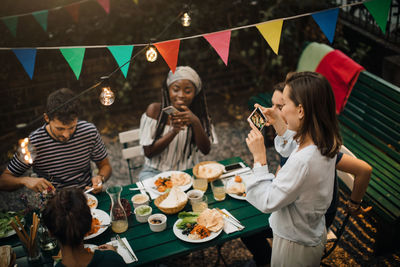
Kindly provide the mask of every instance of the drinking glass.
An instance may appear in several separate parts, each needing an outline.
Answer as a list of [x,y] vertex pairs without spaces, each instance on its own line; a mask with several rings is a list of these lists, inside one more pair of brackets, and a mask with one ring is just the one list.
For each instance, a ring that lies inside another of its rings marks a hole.
[[197,178],[196,176],[193,176],[192,180],[193,182],[193,188],[199,190],[203,191],[204,193],[207,190],[208,186],[208,180],[206,179]]
[[204,195],[200,198],[195,199],[191,199],[192,210],[195,212],[201,213],[203,211],[208,208],[207,197],[208,196]]
[[225,200],[226,196],[226,188],[225,190],[226,185],[223,181],[218,179],[218,180],[213,181],[211,182],[211,186],[213,194],[215,200],[220,201],[221,201]]
[[111,209],[110,213],[111,221],[111,229],[116,233],[121,233],[125,232],[128,228],[128,222],[126,214],[120,200],[120,195],[122,191],[122,187],[118,185],[114,186],[112,186],[108,187],[106,191],[110,197],[111,199]]

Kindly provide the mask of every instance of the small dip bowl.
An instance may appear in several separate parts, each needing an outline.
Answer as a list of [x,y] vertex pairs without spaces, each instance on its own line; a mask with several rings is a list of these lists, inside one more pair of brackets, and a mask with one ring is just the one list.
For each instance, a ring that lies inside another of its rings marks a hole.
[[143,223],[147,222],[148,217],[150,216],[152,212],[152,208],[150,206],[146,205],[141,205],[134,209],[135,216],[138,222]]
[[200,190],[194,189],[195,190],[191,190],[186,193],[188,198],[191,204],[193,201],[200,200],[204,194],[204,192]]
[[132,196],[131,200],[133,204],[134,208],[136,208],[142,205],[148,205],[149,203],[149,196],[146,194],[137,194],[133,196]]
[[167,223],[167,218],[164,214],[158,213],[159,214],[154,214],[148,217],[147,221],[148,221],[150,229],[154,232],[160,232],[166,229]]

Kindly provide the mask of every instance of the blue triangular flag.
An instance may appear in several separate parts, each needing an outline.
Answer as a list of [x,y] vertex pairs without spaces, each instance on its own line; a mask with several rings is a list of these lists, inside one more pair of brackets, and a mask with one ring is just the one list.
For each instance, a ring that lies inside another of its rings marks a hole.
[[18,16],[11,16],[13,17],[8,17],[2,18],[3,21],[11,32],[14,37],[16,37],[17,26],[18,22]]
[[33,12],[32,14],[34,17],[44,30],[46,33],[47,29],[47,26],[48,10],[45,10],[41,11]]
[[132,51],[134,46],[132,45],[123,45],[121,46],[109,46],[108,48],[114,57],[120,67],[124,64],[125,64],[121,69],[122,72],[125,77],[126,78],[130,63],[129,60],[131,59]]
[[336,27],[339,10],[340,9],[336,8],[335,9],[323,11],[313,14],[312,15],[313,18],[319,26],[329,41],[331,43],[332,43],[334,38]]
[[32,79],[34,70],[36,54],[37,49],[12,49],[12,50],[16,56],[23,66],[28,75],[29,75],[30,79]]

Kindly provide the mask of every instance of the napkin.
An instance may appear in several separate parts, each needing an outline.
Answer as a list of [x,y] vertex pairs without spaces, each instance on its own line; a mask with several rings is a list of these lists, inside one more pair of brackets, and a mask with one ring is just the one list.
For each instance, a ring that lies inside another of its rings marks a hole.
[[[133,259],[132,259],[128,251],[117,241],[119,240],[115,240],[107,243],[108,244],[115,246],[113,247],[118,247],[117,249],[117,253],[123,257],[124,261],[128,264],[137,261]],[[123,241],[132,254],[136,256],[131,247],[129,243],[125,237],[120,239]]]
[[[244,227],[241,229],[240,229],[227,220],[225,216],[223,216],[224,218],[224,228],[223,228],[225,233],[228,234],[238,231],[240,231],[244,229]],[[234,216],[225,209],[222,209],[222,211],[231,216],[234,217]]]
[[[143,181],[141,182],[143,183],[138,182],[136,183],[137,187],[141,189],[140,191],[143,195],[144,194],[148,193],[149,194],[151,199],[153,200],[159,196],[160,194],[155,191],[155,189],[150,188],[153,187],[154,187],[154,183],[153,179],[147,179]],[[146,190],[143,188],[142,183],[146,188]]]

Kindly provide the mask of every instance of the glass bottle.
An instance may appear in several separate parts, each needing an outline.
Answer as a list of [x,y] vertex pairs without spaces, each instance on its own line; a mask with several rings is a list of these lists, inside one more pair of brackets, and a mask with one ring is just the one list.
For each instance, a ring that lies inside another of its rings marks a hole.
[[114,186],[109,186],[106,191],[110,197],[111,199],[111,208],[110,212],[111,222],[111,226],[112,230],[116,233],[120,233],[125,232],[128,228],[128,222],[126,214],[120,200],[120,195],[122,191],[122,187],[118,185]]

